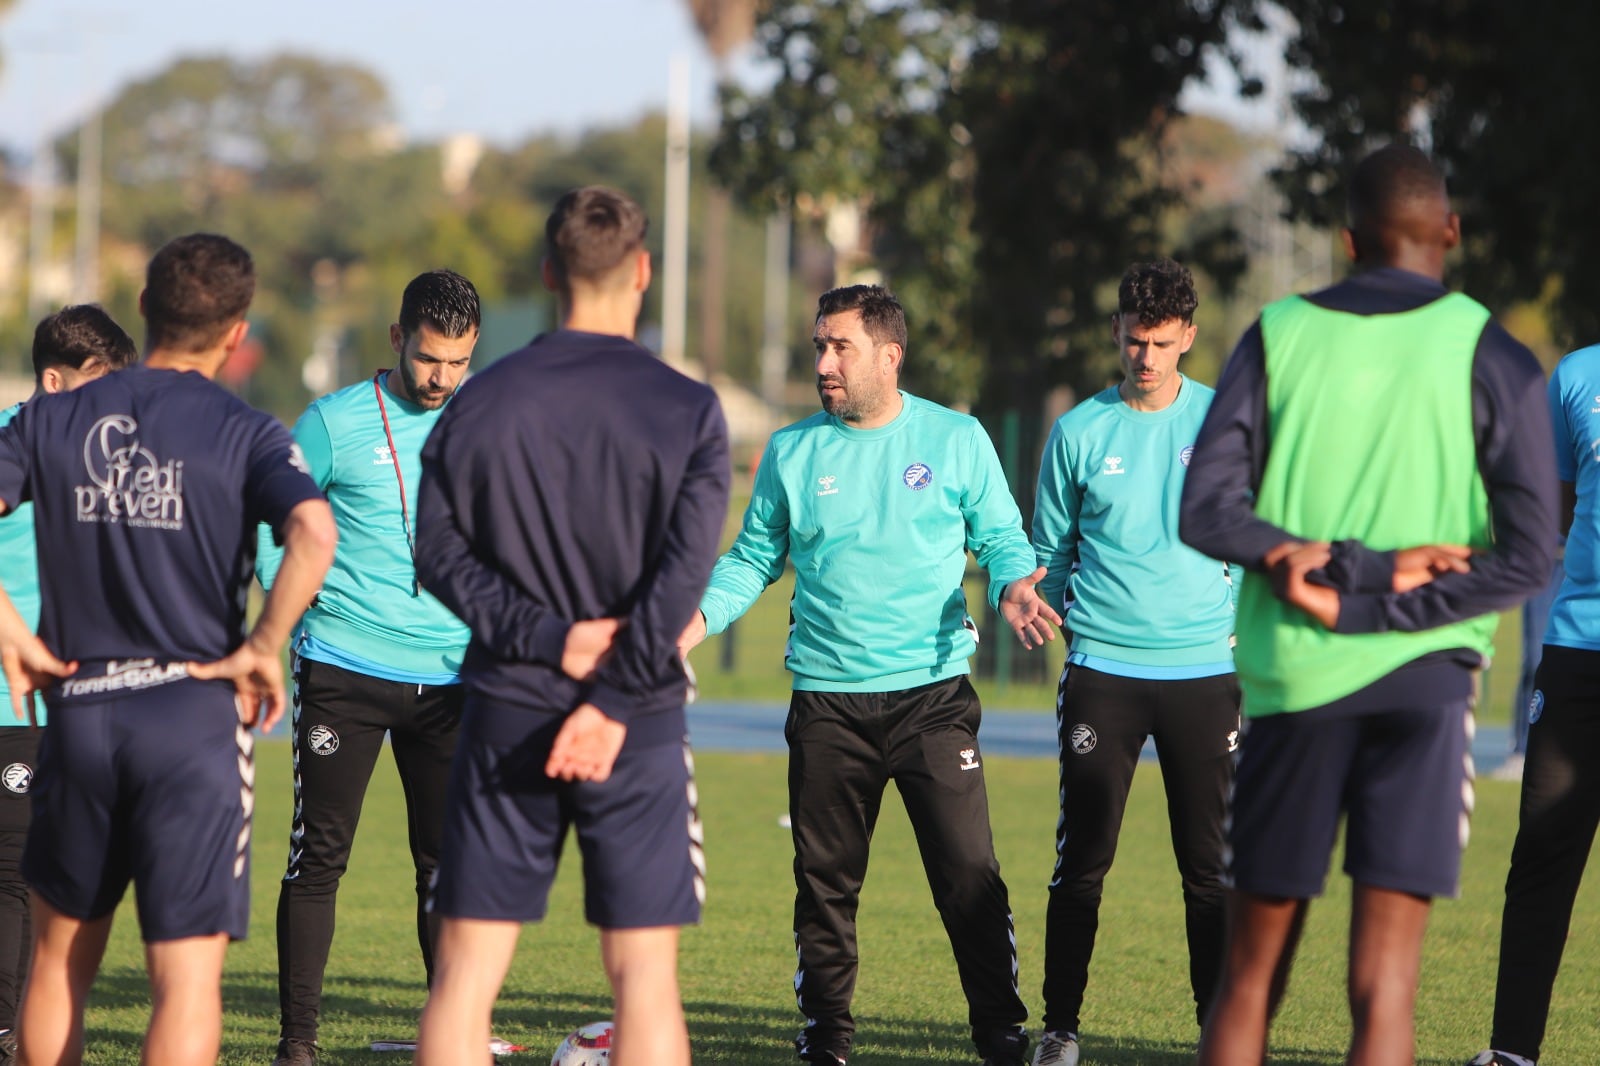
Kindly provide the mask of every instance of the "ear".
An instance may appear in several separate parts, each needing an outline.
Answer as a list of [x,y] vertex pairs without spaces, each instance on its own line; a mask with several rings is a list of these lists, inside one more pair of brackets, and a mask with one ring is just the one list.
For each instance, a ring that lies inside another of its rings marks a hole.
[[1359,256],[1355,236],[1351,228],[1345,227],[1340,230],[1341,243],[1348,259],[1352,262],[1359,262]]
[[1185,354],[1189,351],[1193,344],[1197,334],[1197,325],[1191,321],[1185,329],[1180,344],[1180,355]]
[[653,272],[649,251],[641,249],[637,255],[635,267],[634,290],[642,294],[647,291],[653,277]]
[[1121,348],[1123,341],[1121,330],[1121,316],[1120,312],[1114,312],[1110,315],[1111,337],[1114,345]]
[[248,334],[249,330],[249,322],[242,318],[231,327],[225,336],[223,346],[226,352],[231,353],[239,348]]
[[141,289],[138,299],[138,311],[142,318],[145,313],[146,290]]
[[58,367],[47,367],[40,376],[40,386],[44,392],[53,394],[62,392],[66,390],[66,383]]
[[559,295],[562,291],[554,264],[546,257],[541,260],[540,274],[542,283],[547,290]]
[[393,353],[398,356],[402,356],[404,352],[405,340],[404,331],[397,322],[389,326],[389,339]]
[[1461,238],[1460,216],[1452,211],[1448,216],[1444,241],[1444,247],[1447,252],[1459,246]]
[[898,375],[903,365],[904,351],[901,345],[897,343],[891,342],[881,346],[880,351],[887,364],[886,369],[891,373]]

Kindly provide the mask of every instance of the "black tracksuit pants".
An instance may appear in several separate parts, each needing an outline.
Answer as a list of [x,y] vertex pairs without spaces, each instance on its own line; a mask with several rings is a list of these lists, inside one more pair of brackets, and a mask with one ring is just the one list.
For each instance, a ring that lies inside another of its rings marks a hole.
[[796,1001],[807,1022],[796,1043],[803,1058],[824,1051],[845,1059],[856,1031],[850,1007],[858,966],[856,916],[872,836],[887,783],[893,778],[903,799],[938,911],[949,936],[968,1006],[973,1038],[982,1056],[999,1049],[1008,1036],[1016,1042],[1028,1013],[1018,993],[1015,936],[1007,892],[994,851],[980,751],[976,739],[981,712],[976,694],[964,676],[905,691],[873,693],[794,692],[788,718],[790,812],[795,850]]
[[463,685],[421,686],[380,679],[329,664],[302,660],[296,678],[293,742],[295,808],[287,869],[281,885],[277,916],[281,1036],[313,1041],[317,1034],[323,980],[335,927],[335,904],[339,881],[346,869],[368,783],[388,733],[405,795],[410,847],[415,869],[417,935],[425,969],[430,980],[438,924],[426,910],[427,892],[440,849],[444,803],[464,697]]
[[1190,960],[1189,975],[1199,1020],[1203,1018],[1220,972],[1224,930],[1225,817],[1239,727],[1239,689],[1234,673],[1184,680],[1151,680],[1122,677],[1079,666],[1064,669],[1058,691],[1057,718],[1060,766],[1060,803],[1054,874],[1050,883],[1046,925],[1043,1029],[1077,1033],[1096,935],[1104,879],[1112,864],[1135,768],[1146,737],[1154,736],[1166,793],[1172,844],[1182,884]]
[[[0,726],[0,1030],[13,1028],[31,959],[31,918],[29,892],[20,868],[31,812],[29,792],[38,763],[37,752],[44,730],[27,725]],[[9,714],[9,707],[0,707],[0,714]]]
[[1569,929],[1572,910],[1600,818],[1600,652],[1546,644],[1536,675],[1521,796],[1519,825],[1506,884],[1491,1047],[1535,1060],[1539,1057],[1555,981]]

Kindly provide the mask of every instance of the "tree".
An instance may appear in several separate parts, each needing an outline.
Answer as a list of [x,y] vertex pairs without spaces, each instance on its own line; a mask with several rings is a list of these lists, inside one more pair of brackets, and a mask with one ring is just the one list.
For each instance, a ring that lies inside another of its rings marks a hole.
[[757,38],[773,80],[768,90],[724,89],[722,133],[714,164],[736,193],[750,203],[791,201],[816,216],[840,200],[865,205],[874,261],[902,298],[914,323],[907,375],[929,395],[989,410],[1034,409],[1049,386],[1065,382],[1085,391],[1102,385],[1107,367],[1107,293],[1129,261],[1175,251],[1227,277],[1239,267],[1238,247],[1224,228],[1181,250],[1165,244],[1163,223],[1185,194],[1162,163],[1163,134],[1177,115],[1176,97],[1188,80],[1200,76],[1205,51],[1225,47],[1230,26],[1256,24],[1250,0],[1153,0],[1135,6],[1106,0],[961,0],[941,4],[930,0],[796,0],[772,5],[758,22]]
[[1344,177],[1364,153],[1392,139],[1411,141],[1430,151],[1443,165],[1463,221],[1464,243],[1456,278],[1468,291],[1496,306],[1549,297],[1563,341],[1600,337],[1600,267],[1590,249],[1600,234],[1600,201],[1594,196],[1592,175],[1600,164],[1600,131],[1596,131],[1582,85],[1593,38],[1600,33],[1600,8],[1540,0],[1512,6],[1491,0],[1435,0],[1397,5],[1374,0],[1278,0],[1296,24],[1290,33],[1285,56],[1309,83],[1292,97],[1295,110],[1314,135],[1310,143],[1289,154],[1277,176],[1295,215],[1325,224],[1342,223]]

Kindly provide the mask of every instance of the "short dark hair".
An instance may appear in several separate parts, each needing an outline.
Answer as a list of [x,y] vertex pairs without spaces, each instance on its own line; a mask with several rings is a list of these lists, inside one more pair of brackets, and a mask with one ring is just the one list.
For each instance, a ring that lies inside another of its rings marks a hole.
[[835,288],[824,293],[819,299],[816,320],[854,310],[860,313],[864,329],[875,344],[896,343],[905,351],[907,343],[907,329],[903,307],[889,290],[879,285],[854,285]]
[[150,259],[141,305],[146,324],[146,350],[169,349],[185,352],[203,352],[218,343],[227,330],[246,316],[255,290],[255,271],[249,252],[223,235],[196,233],[172,239]]
[[1409,206],[1420,201],[1449,201],[1445,175],[1427,154],[1415,146],[1404,143],[1391,143],[1369,154],[1359,162],[1351,174],[1347,196],[1347,207],[1350,228],[1355,230],[1385,223],[1402,215]]
[[459,339],[480,328],[481,306],[478,292],[468,279],[452,270],[440,269],[423,273],[412,280],[404,289],[398,321],[404,335],[413,336],[424,325],[446,337]]
[[134,340],[97,304],[69,305],[43,319],[36,326],[32,348],[32,358],[36,381],[41,381],[45,370],[53,368],[80,370],[92,361],[104,365],[108,371],[119,370],[137,362],[138,352]]
[[547,254],[559,284],[564,288],[574,281],[597,283],[611,275],[629,255],[643,249],[649,221],[642,208],[624,193],[604,186],[587,186],[567,192],[555,205],[546,223]]
[[1118,292],[1119,313],[1124,316],[1136,316],[1141,327],[1153,327],[1172,320],[1190,323],[1198,304],[1193,275],[1189,269],[1169,257],[1150,262],[1132,264],[1122,277]]

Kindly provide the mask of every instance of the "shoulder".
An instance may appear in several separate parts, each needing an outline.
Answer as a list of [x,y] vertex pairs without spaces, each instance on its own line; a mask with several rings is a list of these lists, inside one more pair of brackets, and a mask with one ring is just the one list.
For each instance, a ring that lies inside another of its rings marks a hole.
[[975,430],[982,431],[981,423],[975,417],[912,394],[903,392],[902,395],[909,410],[909,416],[914,420],[943,429],[968,432]]
[[371,377],[344,387],[314,400],[306,407],[305,415],[316,415],[325,423],[333,422],[354,408],[362,407],[373,402],[374,392],[374,382]]
[[1086,433],[1095,431],[1106,419],[1115,417],[1117,409],[1122,403],[1117,386],[1110,386],[1078,403],[1058,418],[1054,428],[1059,437],[1070,440],[1078,438]]
[[22,408],[23,404],[17,403],[0,410],[0,427],[7,425],[15,418]]
[[[1566,355],[1560,360],[1552,374],[1552,381],[1560,388],[1570,385],[1587,387],[1583,384],[1600,381],[1600,343],[1575,350]],[[5,417],[4,413],[0,413],[0,420]]]
[[1485,325],[1474,356],[1473,376],[1482,383],[1496,391],[1500,388],[1518,391],[1533,382],[1543,384],[1545,380],[1544,369],[1530,349],[1517,340],[1496,320],[1490,318]]

